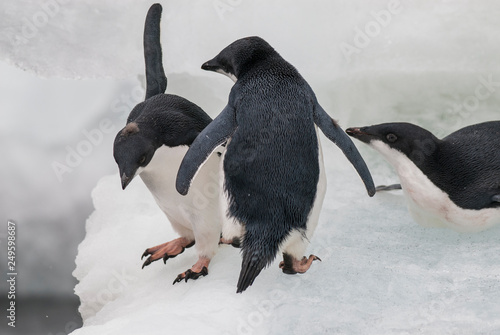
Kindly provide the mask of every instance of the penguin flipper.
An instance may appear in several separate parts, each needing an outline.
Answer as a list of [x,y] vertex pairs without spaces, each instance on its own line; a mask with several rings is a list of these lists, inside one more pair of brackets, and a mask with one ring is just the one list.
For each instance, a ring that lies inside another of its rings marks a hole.
[[162,50],[160,40],[160,25],[162,9],[161,5],[157,3],[152,5],[149,10],[146,17],[144,31],[143,41],[146,72],[146,80],[147,84],[146,89],[146,99],[165,92],[167,85],[167,78],[166,78],[162,63]]
[[369,170],[354,144],[348,136],[330,116],[324,110],[316,101],[314,112],[314,123],[320,128],[327,138],[336,144],[342,151],[357,171],[364,183],[369,196],[373,196],[376,192],[372,177]]
[[176,180],[176,190],[182,195],[186,195],[193,179],[199,169],[211,154],[216,150],[218,146],[227,141],[232,135],[236,129],[235,110],[228,104],[221,113],[197,136],[184,157],[179,168]]

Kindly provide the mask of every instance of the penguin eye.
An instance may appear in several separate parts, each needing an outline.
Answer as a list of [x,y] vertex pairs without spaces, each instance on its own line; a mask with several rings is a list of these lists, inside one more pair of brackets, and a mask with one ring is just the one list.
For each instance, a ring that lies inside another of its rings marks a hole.
[[139,161],[139,164],[143,164],[145,162],[146,158],[146,156],[142,156]]
[[390,133],[386,135],[386,139],[390,142],[393,143],[398,139],[396,135],[392,133]]

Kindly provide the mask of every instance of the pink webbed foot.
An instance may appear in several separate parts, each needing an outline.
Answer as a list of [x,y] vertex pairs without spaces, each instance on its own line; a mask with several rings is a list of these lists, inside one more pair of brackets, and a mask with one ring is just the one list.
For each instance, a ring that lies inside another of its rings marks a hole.
[[308,257],[304,257],[300,260],[296,259],[289,254],[283,253],[283,261],[279,265],[283,272],[287,274],[305,273],[309,269],[313,262],[313,261],[317,260],[321,261],[321,259],[315,255],[311,255]]
[[141,258],[141,259],[150,255],[143,264],[142,268],[162,258],[165,264],[169,258],[173,258],[185,251],[185,248],[191,248],[195,243],[195,241],[191,241],[185,238],[181,237],[160,245],[146,249]]

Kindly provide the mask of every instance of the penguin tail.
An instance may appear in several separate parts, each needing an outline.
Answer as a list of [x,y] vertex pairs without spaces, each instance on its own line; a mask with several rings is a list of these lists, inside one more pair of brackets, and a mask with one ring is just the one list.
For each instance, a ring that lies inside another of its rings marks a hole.
[[271,264],[276,257],[281,243],[286,237],[286,231],[278,235],[272,224],[246,224],[246,231],[242,241],[242,266],[237,286],[237,293],[241,293],[251,286],[256,278],[264,268]]
[[162,6],[157,3],[152,5],[148,11],[145,22],[143,39],[144,53],[146,72],[146,99],[147,99],[158,94],[164,93],[167,87],[167,78],[166,78],[162,63],[162,49],[160,41],[160,25],[162,10]]
[[237,293],[241,293],[247,289],[248,287],[252,285],[256,277],[260,274],[261,270],[265,267],[266,263],[262,260],[257,257],[259,256],[253,256],[249,257],[243,257],[242,267],[239,278],[237,286]]

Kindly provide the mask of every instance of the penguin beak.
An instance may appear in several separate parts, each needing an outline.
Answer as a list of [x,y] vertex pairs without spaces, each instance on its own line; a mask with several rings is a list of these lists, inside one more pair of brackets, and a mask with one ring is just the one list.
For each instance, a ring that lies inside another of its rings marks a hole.
[[144,167],[140,167],[133,169],[126,167],[120,167],[119,172],[121,176],[121,182],[123,191],[124,190],[136,176],[140,174],[144,169]]
[[355,138],[365,143],[370,143],[370,141],[374,139],[374,135],[373,135],[366,131],[368,127],[354,127],[346,129],[346,133],[350,136]]
[[125,189],[128,185],[131,182],[132,178],[127,176],[125,173],[123,173],[121,179],[122,189],[125,190]]
[[204,63],[201,67],[203,70],[212,71],[216,72],[220,67],[219,66],[213,59]]
[[234,82],[238,81],[236,75],[224,68],[225,67],[220,66],[218,61],[214,59],[208,61],[202,65],[201,69],[215,72],[220,73],[230,78],[233,82]]

